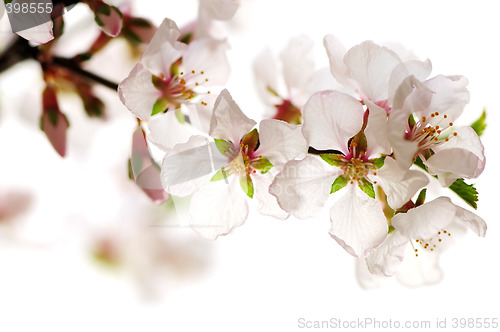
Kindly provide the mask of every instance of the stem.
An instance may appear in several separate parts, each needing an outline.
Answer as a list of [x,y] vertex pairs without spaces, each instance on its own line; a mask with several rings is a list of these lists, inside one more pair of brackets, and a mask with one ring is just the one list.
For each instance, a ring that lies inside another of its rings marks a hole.
[[62,57],[53,57],[51,64],[68,70],[80,76],[88,79],[94,82],[102,85],[116,91],[118,88],[118,84],[107,79],[85,70],[80,67],[74,60]]
[[[15,36],[9,46],[4,50],[0,56],[0,73],[27,59],[32,59],[38,61],[42,66],[46,65],[43,61],[40,61],[39,56],[40,51],[38,47],[30,46],[28,41],[17,36]],[[116,91],[118,87],[118,84],[100,76],[85,70],[80,67],[78,62],[72,59],[62,57],[54,56],[47,65],[56,66],[68,70],[77,75]]]

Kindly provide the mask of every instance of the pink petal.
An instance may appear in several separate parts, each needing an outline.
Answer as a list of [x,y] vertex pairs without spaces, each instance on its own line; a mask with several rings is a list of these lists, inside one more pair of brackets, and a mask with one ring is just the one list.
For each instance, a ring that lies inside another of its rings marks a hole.
[[275,178],[270,188],[270,193],[276,197],[281,208],[287,212],[301,219],[315,217],[322,209],[330,194],[332,184],[337,176],[341,173],[341,169],[331,166],[314,156],[308,155],[302,160],[297,161],[293,160],[286,163],[283,169]]
[[192,219],[190,224],[193,229],[202,236],[208,239],[215,240],[218,236],[228,234],[235,228],[242,225],[247,219],[249,210],[245,193],[241,190],[237,176],[233,176],[228,179],[229,182],[222,180],[214,182],[210,182],[194,194],[191,200],[189,209]]
[[210,125],[209,135],[214,138],[228,141],[238,145],[242,137],[251,131],[256,124],[256,122],[250,119],[245,115],[234,101],[228,91],[225,89],[220,94],[215,103],[212,117]]
[[334,149],[347,154],[348,150],[347,144],[349,139],[359,132],[362,127],[364,110],[360,102],[354,98],[346,94],[335,91],[321,91],[311,96],[311,97],[304,107],[303,112],[303,133],[310,146],[320,150]]
[[378,201],[369,197],[353,184],[347,186],[347,192],[333,205],[330,211],[330,215],[331,225],[330,234],[347,252],[355,257],[364,257],[369,253],[369,249],[373,248],[381,244],[387,236],[388,230],[388,224],[380,205]]

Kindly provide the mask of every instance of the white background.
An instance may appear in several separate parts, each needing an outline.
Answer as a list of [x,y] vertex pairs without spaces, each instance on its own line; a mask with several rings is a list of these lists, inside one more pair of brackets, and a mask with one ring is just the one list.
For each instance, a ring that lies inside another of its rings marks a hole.
[[[497,189],[498,141],[495,136],[498,131],[499,51],[498,5],[496,1],[338,1],[286,1],[242,0],[242,7],[234,22],[228,23],[232,74],[227,86],[236,101],[247,115],[259,117],[262,108],[254,89],[251,65],[253,59],[267,45],[277,54],[291,37],[304,33],[315,40],[319,65],[326,66],[328,60],[322,46],[322,37],[328,33],[336,35],[348,48],[367,39],[380,43],[400,43],[422,59],[429,58],[433,65],[433,74],[465,75],[470,81],[471,100],[460,122],[468,125],[487,107],[489,128],[483,138],[487,159],[486,171],[475,183],[480,193],[478,214],[488,222],[488,233],[484,239],[470,233],[440,259],[445,276],[439,285],[411,289],[401,286],[394,280],[386,280],[380,288],[368,291],[361,289],[355,279],[353,259],[328,236],[329,222],[326,214],[315,220],[274,220],[252,212],[248,221],[230,235],[202,245],[212,267],[166,280],[167,288],[154,301],[138,292],[134,279],[125,274],[98,268],[81,249],[86,238],[80,232],[107,222],[118,224],[124,204],[149,205],[140,192],[126,181],[125,166],[134,120],[113,94],[102,91],[110,100],[114,119],[110,124],[87,120],[77,112],[69,114],[74,124],[71,128],[68,159],[60,159],[36,128],[40,83],[36,64],[29,64],[0,76],[2,111],[0,121],[0,187],[22,187],[35,193],[35,205],[22,225],[0,235],[0,331],[207,331],[298,331],[298,319],[315,320],[371,318],[386,320],[434,321],[446,318],[449,328],[453,317],[500,318],[498,254],[500,250]],[[143,1],[134,5],[138,12],[159,24],[165,16],[175,20],[180,26],[196,15],[197,1]],[[94,65],[99,70],[117,79],[127,74],[133,64],[118,61],[119,53],[112,58],[121,68],[116,71]],[[159,227],[155,231],[188,237],[190,230],[173,230]]]

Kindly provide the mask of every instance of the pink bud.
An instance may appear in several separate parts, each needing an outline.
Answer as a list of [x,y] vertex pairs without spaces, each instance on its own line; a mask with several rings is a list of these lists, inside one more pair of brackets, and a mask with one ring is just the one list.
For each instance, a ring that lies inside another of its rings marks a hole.
[[42,129],[45,133],[50,142],[56,151],[60,156],[64,157],[66,153],[66,132],[70,124],[64,114],[60,112],[56,94],[54,89],[49,86],[47,86],[43,92],[43,111],[40,124]]

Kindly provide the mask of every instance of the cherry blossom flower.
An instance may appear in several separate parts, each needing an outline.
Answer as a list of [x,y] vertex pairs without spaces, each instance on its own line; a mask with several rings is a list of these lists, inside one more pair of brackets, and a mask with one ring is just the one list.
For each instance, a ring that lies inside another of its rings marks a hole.
[[454,123],[461,114],[465,106],[469,101],[469,93],[466,87],[468,83],[467,79],[461,76],[444,76],[440,75],[420,83],[414,76],[408,77],[400,86],[395,97],[395,108],[389,117],[389,131],[388,137],[394,150],[395,157],[401,167],[408,168],[414,162],[414,158],[418,156],[428,168],[430,174],[437,175],[440,182],[443,186],[450,186],[457,178],[474,178],[480,175],[484,169],[485,163],[484,148],[478,136],[470,126],[454,127]]
[[206,38],[214,38],[219,39],[227,34],[225,30],[218,24],[223,21],[228,21],[232,19],[236,13],[240,5],[240,0],[199,0],[198,14],[196,20],[193,21],[180,28],[180,37],[179,39],[188,44],[194,40]]
[[142,62],[136,65],[125,80],[120,84],[118,90],[121,100],[133,114],[142,120],[147,121],[152,115],[168,110],[178,109],[184,104],[189,104],[197,106],[191,115],[198,118],[209,118],[210,110],[205,100],[209,100],[211,91],[207,89],[214,85],[224,84],[229,74],[229,68],[225,53],[227,46],[225,42],[206,38],[194,41],[188,45],[178,41],[179,31],[174,21],[166,19],[161,24],[142,58]]
[[[289,123],[298,124],[302,122],[301,110],[309,97],[315,92],[333,88],[336,83],[327,68],[315,69],[315,65],[313,55],[313,41],[309,38],[305,36],[298,36],[290,40],[280,54],[279,64],[269,49],[265,49],[255,60],[253,66],[257,90],[261,98],[264,102],[271,110],[267,117],[285,121]],[[280,81],[280,77],[284,83]]]
[[304,157],[307,151],[307,144],[298,127],[276,120],[263,120],[259,126],[259,130],[253,129],[256,123],[244,115],[227,90],[223,90],[216,101],[210,126],[209,135],[215,139],[215,143],[211,144],[208,138],[201,136],[193,136],[186,144],[178,144],[165,156],[162,166],[162,182],[166,191],[174,195],[184,196],[193,194],[190,204],[191,227],[206,238],[213,239],[231,232],[234,228],[243,224],[248,216],[248,205],[247,198],[254,198],[258,203],[258,209],[261,213],[283,219],[289,215],[280,209],[275,198],[269,194],[268,188],[277,169],[287,161],[296,157]]
[[481,237],[485,237],[487,226],[483,219],[471,212],[452,203],[448,197],[440,197],[429,202],[411,209],[404,213],[398,213],[391,219],[391,224],[395,229],[380,246],[372,250],[370,254],[366,259],[370,272],[377,275],[388,276],[393,275],[403,259],[408,246],[411,243],[415,256],[420,257],[423,252],[436,254],[446,249],[453,242],[449,240],[455,235],[449,228],[457,229],[456,222],[461,226],[465,226]]
[[395,92],[403,80],[408,76],[413,75],[419,79],[423,80],[430,74],[432,67],[429,60],[424,61],[412,60],[405,61],[395,52],[386,47],[380,46],[370,41],[366,41],[353,47],[346,52],[344,47],[337,38],[332,35],[327,35],[324,39],[324,43],[329,59],[331,72],[337,81],[358,96],[364,101],[369,100],[379,106],[383,107],[386,111],[390,111]]
[[304,118],[303,133],[310,146],[316,149],[333,151],[336,153],[325,153],[320,155],[323,160],[311,155],[301,160],[293,160],[288,162],[276,177],[270,189],[271,194],[275,195],[282,209],[299,218],[309,218],[317,215],[326,202],[330,194],[342,188],[347,187],[343,196],[331,206],[330,217],[332,224],[330,235],[353,256],[362,257],[366,255],[369,249],[381,244],[388,232],[388,224],[379,203],[375,198],[374,184],[378,184],[388,196],[388,202],[392,208],[397,209],[410,200],[417,190],[428,183],[428,179],[421,171],[402,171],[391,157],[385,158],[384,165],[380,168],[381,158],[373,158],[378,154],[391,152],[388,147],[373,136],[376,132],[385,130],[386,122],[377,120],[386,118],[385,111],[371,102],[367,116],[367,123],[363,120],[365,112],[362,104],[354,98],[344,93],[333,91],[323,91],[313,95],[304,107]]

